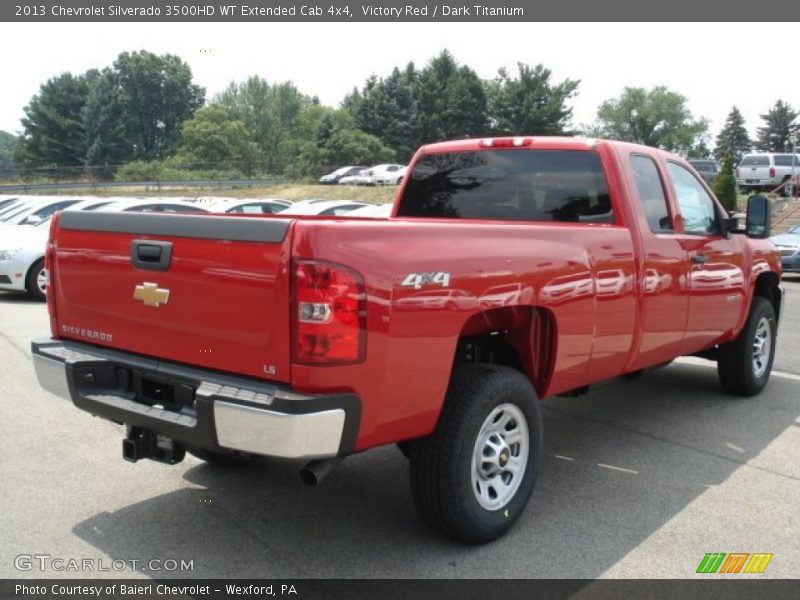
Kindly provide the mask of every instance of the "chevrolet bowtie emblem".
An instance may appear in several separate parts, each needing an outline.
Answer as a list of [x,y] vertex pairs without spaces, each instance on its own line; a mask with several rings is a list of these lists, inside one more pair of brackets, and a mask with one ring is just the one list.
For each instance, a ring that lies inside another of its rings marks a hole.
[[168,302],[170,291],[169,289],[158,288],[156,283],[146,282],[140,285],[136,285],[133,298],[141,301],[147,306],[157,307]]

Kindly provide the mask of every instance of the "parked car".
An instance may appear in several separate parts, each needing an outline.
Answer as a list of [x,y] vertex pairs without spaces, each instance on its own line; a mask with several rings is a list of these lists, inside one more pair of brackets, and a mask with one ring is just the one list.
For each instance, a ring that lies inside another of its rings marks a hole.
[[356,173],[341,177],[338,181],[338,184],[345,185],[374,185],[374,180],[371,173],[371,169],[362,169]]
[[[540,398],[584,393],[591,384],[662,365],[683,354],[714,360],[721,387],[734,396],[755,396],[769,383],[782,300],[780,255],[769,237],[768,198],[750,197],[744,229],[738,228],[686,160],[656,148],[612,141],[538,137],[463,139],[429,145],[418,150],[393,210],[398,217],[385,220],[292,218],[293,207],[272,218],[246,219],[224,216],[170,216],[109,214],[101,221],[81,212],[62,212],[53,226],[48,258],[58,276],[48,291],[51,301],[50,336],[33,342],[30,350],[40,384],[76,409],[123,425],[122,456],[129,461],[149,459],[175,465],[189,452],[212,463],[233,464],[259,456],[310,461],[299,472],[306,483],[316,484],[346,456],[395,443],[409,458],[411,497],[424,522],[461,542],[484,543],[505,534],[524,511],[545,456]],[[158,242],[143,238],[158,221]]]
[[396,164],[382,164],[374,166],[369,170],[374,184],[381,185],[396,185],[401,183],[406,171],[407,166]]
[[307,203],[297,203],[279,213],[281,216],[298,215],[342,216],[347,214],[354,210],[368,205],[363,202],[348,200],[324,200],[320,201],[314,200]]
[[777,247],[780,253],[782,266],[784,272],[800,272],[800,224],[788,230],[786,233],[772,236],[771,239]]
[[383,218],[389,217],[391,213],[393,206],[390,202],[385,204],[375,205],[367,205],[354,210],[347,215],[350,217],[360,217]]
[[5,196],[0,196],[0,209],[1,209],[6,206],[15,201],[19,198],[15,196],[7,196],[3,195]]
[[0,207],[0,218],[5,215],[9,214],[9,212],[13,210],[17,207],[26,204],[26,198],[15,197],[8,200]]
[[793,167],[795,175],[800,172],[800,155],[795,155],[783,153],[757,153],[744,155],[736,171],[736,182],[740,189],[745,193],[749,191],[771,190],[790,179]]
[[55,212],[66,208],[81,201],[81,198],[47,197],[30,197],[21,199],[7,208],[0,216],[0,226],[32,225],[36,225],[46,220]]
[[202,205],[211,212],[220,213],[251,214],[273,214],[279,212],[288,208],[292,204],[282,200],[264,198],[266,199],[247,199],[225,200],[219,202]]
[[137,199],[133,200],[121,199],[111,203],[101,209],[102,212],[146,212],[169,213],[210,213],[209,207],[197,203],[185,200],[175,200],[163,198],[149,198],[147,199]]
[[334,184],[339,183],[340,179],[351,176],[358,175],[361,171],[366,169],[366,167],[360,166],[345,166],[323,176],[319,179],[319,183],[324,184]]
[[700,175],[710,186],[712,184],[721,167],[719,161],[707,159],[691,159],[687,161]]
[[[4,231],[0,237],[0,290],[24,291],[34,298],[43,301],[46,295],[47,278],[44,262],[47,235],[52,217],[52,213],[34,225],[20,225]],[[111,203],[111,199],[96,198],[79,201],[65,208],[68,211],[92,211],[97,210]]]

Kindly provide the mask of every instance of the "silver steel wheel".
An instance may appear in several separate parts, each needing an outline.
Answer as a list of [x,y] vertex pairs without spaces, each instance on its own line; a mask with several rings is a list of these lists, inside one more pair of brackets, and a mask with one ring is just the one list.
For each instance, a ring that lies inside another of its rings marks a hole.
[[762,317],[758,323],[753,341],[752,360],[753,374],[757,377],[762,377],[765,373],[768,367],[771,352],[772,338],[772,333],[769,321],[766,317]]
[[524,476],[528,459],[530,440],[527,422],[523,413],[518,407],[512,404],[501,404],[493,409],[484,422],[477,437],[473,452],[471,470],[472,488],[479,505],[488,510],[498,510],[505,506],[514,496],[520,486]]
[[42,294],[46,294],[47,279],[47,275],[46,271],[43,267],[38,273],[36,279],[36,283],[38,287]]

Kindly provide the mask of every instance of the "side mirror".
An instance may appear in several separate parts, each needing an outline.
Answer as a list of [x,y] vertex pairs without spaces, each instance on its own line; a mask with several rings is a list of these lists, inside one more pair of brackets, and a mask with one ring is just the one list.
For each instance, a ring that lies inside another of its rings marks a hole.
[[748,198],[746,216],[746,221],[745,232],[748,237],[757,238],[768,238],[771,233],[771,205],[767,197],[760,195],[756,195]]

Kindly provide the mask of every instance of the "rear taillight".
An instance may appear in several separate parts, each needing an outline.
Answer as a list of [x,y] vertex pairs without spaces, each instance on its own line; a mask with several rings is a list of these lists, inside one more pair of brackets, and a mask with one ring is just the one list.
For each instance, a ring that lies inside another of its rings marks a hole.
[[46,301],[51,323],[51,332],[54,337],[57,337],[57,327],[55,321],[57,317],[54,285],[55,277],[55,242],[54,244],[55,235],[58,225],[60,214],[56,213],[51,220],[48,238],[45,251],[46,293]]
[[769,170],[769,176],[770,178],[774,178],[776,175],[776,169],[773,167],[772,166]]
[[348,364],[362,361],[365,353],[365,332],[366,296],[363,279],[359,273],[341,265],[319,261],[296,261],[294,267],[294,362],[301,364]]

